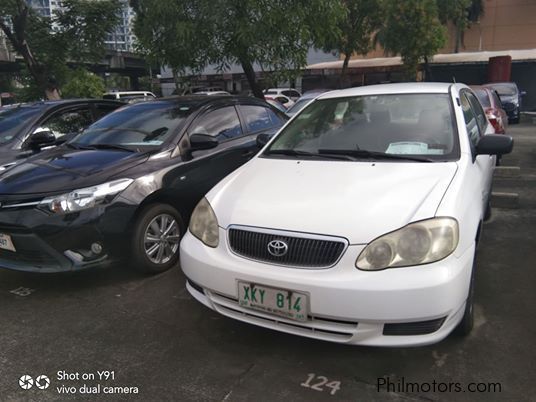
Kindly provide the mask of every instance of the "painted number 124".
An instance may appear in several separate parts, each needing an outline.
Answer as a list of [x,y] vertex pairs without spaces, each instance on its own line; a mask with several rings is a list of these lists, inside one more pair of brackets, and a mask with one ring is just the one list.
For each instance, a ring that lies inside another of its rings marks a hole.
[[313,373],[309,373],[306,381],[300,385],[304,387],[313,389],[321,392],[326,390],[326,388],[331,388],[330,394],[333,395],[340,389],[341,383],[340,381],[330,381],[324,376],[318,376]]

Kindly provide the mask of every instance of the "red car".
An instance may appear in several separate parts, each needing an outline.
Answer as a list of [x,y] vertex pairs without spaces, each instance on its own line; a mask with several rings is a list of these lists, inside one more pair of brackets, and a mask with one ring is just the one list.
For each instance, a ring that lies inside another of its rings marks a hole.
[[508,123],[508,118],[507,114],[503,108],[499,97],[496,91],[491,88],[482,86],[471,86],[471,88],[477,96],[484,109],[489,121],[493,126],[497,134],[505,134]]

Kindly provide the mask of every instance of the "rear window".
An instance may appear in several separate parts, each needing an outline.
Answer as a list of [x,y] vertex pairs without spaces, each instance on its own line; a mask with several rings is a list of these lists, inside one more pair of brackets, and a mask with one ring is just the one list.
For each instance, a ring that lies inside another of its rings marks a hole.
[[489,99],[487,91],[482,89],[475,89],[474,92],[483,107],[491,107],[490,99]]
[[492,87],[496,90],[500,97],[501,96],[512,96],[516,95],[517,91],[516,86],[513,84],[494,84]]

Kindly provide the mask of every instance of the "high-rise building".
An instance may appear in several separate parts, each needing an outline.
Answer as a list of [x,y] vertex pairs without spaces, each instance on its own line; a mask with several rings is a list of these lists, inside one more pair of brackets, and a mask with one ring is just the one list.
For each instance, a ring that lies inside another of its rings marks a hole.
[[119,23],[114,32],[108,34],[105,43],[107,48],[113,50],[133,52],[136,39],[133,30],[133,25],[135,14],[134,10],[129,5],[128,0],[121,0],[121,8],[119,18]]

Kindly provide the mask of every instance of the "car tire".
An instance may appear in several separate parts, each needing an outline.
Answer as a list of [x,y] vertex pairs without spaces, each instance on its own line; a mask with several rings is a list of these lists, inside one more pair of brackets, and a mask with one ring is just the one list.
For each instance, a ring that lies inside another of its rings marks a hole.
[[178,263],[180,241],[185,231],[185,227],[182,218],[176,209],[167,204],[158,203],[150,205],[144,208],[139,215],[133,231],[132,244],[132,264],[138,271],[148,274],[155,274],[166,271],[174,266]]
[[453,331],[453,334],[457,336],[466,336],[470,334],[473,328],[474,324],[474,297],[475,277],[476,255],[476,250],[475,252],[471,272],[471,276],[469,288],[468,295],[463,316],[461,320],[458,324]]
[[510,124],[519,124],[520,122],[520,117],[515,117],[517,118],[513,118],[510,120],[509,121]]

